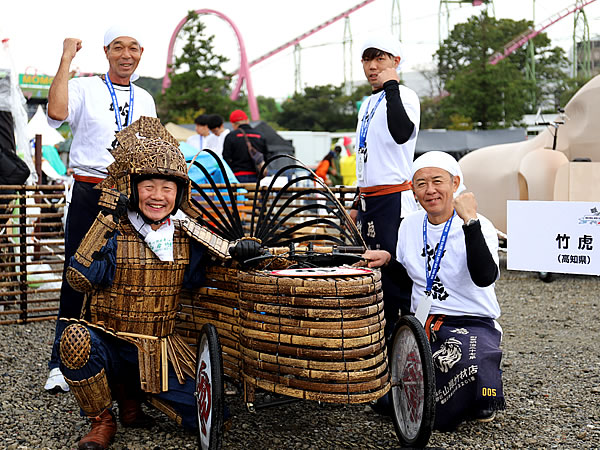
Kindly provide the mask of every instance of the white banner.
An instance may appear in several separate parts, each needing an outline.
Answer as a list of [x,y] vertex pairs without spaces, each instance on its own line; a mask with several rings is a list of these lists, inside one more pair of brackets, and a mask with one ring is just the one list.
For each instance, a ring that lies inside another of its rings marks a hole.
[[518,201],[507,201],[507,269],[517,270],[596,275],[600,275],[600,202]]

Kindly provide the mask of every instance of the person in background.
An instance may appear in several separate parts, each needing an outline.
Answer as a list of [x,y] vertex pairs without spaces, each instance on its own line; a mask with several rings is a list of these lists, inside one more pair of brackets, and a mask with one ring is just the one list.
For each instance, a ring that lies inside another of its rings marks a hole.
[[502,330],[497,321],[500,315],[500,308],[496,297],[494,285],[500,274],[498,252],[498,239],[496,229],[488,219],[477,213],[477,203],[473,194],[465,190],[459,165],[453,157],[443,152],[431,151],[414,160],[412,172],[412,191],[423,208],[405,217],[399,228],[397,250],[391,254],[386,251],[369,250],[363,255],[369,262],[369,267],[379,267],[390,276],[412,279],[411,310],[424,325],[430,341],[435,370],[436,388],[435,429],[450,431],[466,420],[492,421],[496,411],[505,408],[500,362],[502,357],[501,344]]
[[[201,151],[206,148],[212,148],[209,147],[210,141],[210,130],[208,124],[209,115],[201,114],[195,118],[195,128],[196,134],[189,137],[185,142],[193,147],[198,151]],[[214,148],[214,143],[211,144]]]
[[257,181],[258,175],[254,162],[250,156],[248,145],[252,146],[257,151],[262,153],[267,157],[267,144],[265,139],[261,133],[250,126],[248,117],[244,111],[240,110],[234,110],[230,115],[230,121],[233,127],[233,131],[226,136],[223,146],[223,158],[228,164],[234,173],[240,183],[251,183]]
[[334,146],[332,162],[327,173],[329,179],[332,186],[336,186],[343,185],[343,177],[341,173],[341,165],[340,163],[342,147],[339,145]]
[[[65,261],[58,318],[79,318],[84,296],[73,289],[66,281],[64,276],[70,260],[98,213],[98,202],[100,191],[93,188],[107,176],[107,168],[114,160],[109,151],[115,141],[115,133],[126,127],[142,115],[156,117],[155,101],[148,92],[132,83],[138,76],[134,74],[144,51],[138,32],[128,25],[114,25],[107,30],[104,36],[104,52],[108,62],[108,73],[99,76],[76,78],[71,79],[71,64],[76,55],[82,48],[82,40],[74,38],[65,38],[59,66],[48,93],[48,123],[56,129],[64,122],[68,122],[73,133],[69,157],[69,167],[75,174],[65,226]],[[44,389],[53,392],[70,390],[59,369],[58,340],[65,322],[57,319],[55,339],[49,364],[50,373]]]
[[327,185],[332,185],[331,179],[329,177],[329,171],[332,170],[335,174],[335,167],[333,167],[333,163],[335,152],[331,151],[320,161],[315,170],[316,175],[320,177]]
[[225,138],[229,132],[229,130],[225,128],[224,123],[223,117],[217,114],[211,114],[208,118],[208,126],[215,143],[214,146],[216,148],[209,147],[217,153],[217,154],[222,155],[223,149],[223,143]]

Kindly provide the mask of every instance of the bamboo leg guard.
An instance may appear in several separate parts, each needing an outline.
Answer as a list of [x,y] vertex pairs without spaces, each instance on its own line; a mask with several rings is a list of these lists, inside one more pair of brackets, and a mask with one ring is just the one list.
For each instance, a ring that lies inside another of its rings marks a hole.
[[97,417],[105,410],[112,406],[112,398],[105,371],[102,369],[100,373],[90,378],[79,381],[70,380],[65,377],[66,382],[68,383],[80,407],[88,417]]

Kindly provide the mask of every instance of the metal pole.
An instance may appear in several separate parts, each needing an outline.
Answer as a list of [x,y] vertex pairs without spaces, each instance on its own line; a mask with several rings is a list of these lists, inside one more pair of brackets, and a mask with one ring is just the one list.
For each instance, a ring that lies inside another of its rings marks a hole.
[[16,190],[19,194],[19,231],[20,253],[19,260],[20,264],[19,269],[20,274],[19,276],[21,293],[20,294],[20,305],[21,311],[20,318],[23,322],[27,322],[27,309],[28,305],[27,292],[28,288],[27,279],[27,238],[26,233],[27,229],[26,216],[26,210],[25,206],[26,200],[26,191],[24,185],[22,189]]

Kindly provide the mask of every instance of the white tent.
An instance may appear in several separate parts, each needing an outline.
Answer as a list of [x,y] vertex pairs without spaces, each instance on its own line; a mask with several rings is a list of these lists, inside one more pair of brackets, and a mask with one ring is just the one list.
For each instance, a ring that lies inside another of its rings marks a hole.
[[55,129],[48,124],[47,117],[40,104],[36,112],[27,125],[27,129],[30,139],[35,138],[35,135],[40,134],[42,137],[42,145],[48,145],[53,146],[58,143],[64,141],[63,136]]
[[179,141],[185,141],[191,136],[196,134],[195,130],[191,130],[187,128],[175,124],[171,122],[168,122],[165,127],[169,133]]

